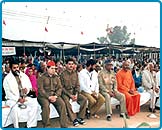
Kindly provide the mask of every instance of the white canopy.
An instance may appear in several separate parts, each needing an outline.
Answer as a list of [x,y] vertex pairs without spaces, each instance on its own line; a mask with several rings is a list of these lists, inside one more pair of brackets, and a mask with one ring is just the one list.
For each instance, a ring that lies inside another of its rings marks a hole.
[[39,41],[51,43],[63,42],[70,43],[85,44],[94,42],[98,43],[97,37],[106,36],[106,28],[108,23],[112,27],[118,25],[122,26],[126,25],[131,33],[137,35],[131,36],[136,38],[136,43],[142,43],[143,45],[150,46],[160,47],[160,7],[159,3],[153,2],[138,2],[131,2],[129,3],[123,2],[124,3],[116,2],[57,2],[6,2],[2,4],[2,37],[6,39],[17,40],[21,40],[34,41],[39,42]]

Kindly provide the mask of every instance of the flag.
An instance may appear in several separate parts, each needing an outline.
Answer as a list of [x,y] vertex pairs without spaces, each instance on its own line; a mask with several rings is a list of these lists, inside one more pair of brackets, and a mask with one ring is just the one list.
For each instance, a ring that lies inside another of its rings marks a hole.
[[48,32],[48,30],[45,26],[45,31]]
[[3,20],[3,23],[6,27],[6,23],[5,20]]

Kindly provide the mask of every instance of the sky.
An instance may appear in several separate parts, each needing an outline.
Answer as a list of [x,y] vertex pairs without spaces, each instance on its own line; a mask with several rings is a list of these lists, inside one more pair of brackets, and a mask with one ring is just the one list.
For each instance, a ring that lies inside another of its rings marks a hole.
[[[5,38],[15,40],[43,41],[54,43],[55,42],[65,42],[83,44],[93,42],[98,42],[96,37],[106,36],[106,28],[109,23],[109,27],[120,26],[127,26],[128,30],[131,34],[131,38],[136,38],[136,45],[143,45],[155,47],[160,47],[160,4],[157,2],[27,2],[5,2],[2,6],[2,20],[4,21],[2,25],[2,37]],[[45,32],[45,28],[47,29]]]

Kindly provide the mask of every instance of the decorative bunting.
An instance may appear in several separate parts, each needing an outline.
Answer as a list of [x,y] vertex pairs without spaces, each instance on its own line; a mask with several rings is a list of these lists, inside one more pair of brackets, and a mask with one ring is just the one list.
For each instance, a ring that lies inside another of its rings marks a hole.
[[6,23],[5,20],[3,20],[3,23],[6,27]]
[[48,32],[48,30],[45,26],[45,31]]

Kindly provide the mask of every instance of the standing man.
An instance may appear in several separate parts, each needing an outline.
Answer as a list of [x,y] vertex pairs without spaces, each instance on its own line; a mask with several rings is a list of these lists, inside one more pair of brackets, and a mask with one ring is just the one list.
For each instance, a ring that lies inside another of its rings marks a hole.
[[12,62],[11,60],[10,67],[11,69],[8,75],[4,78],[3,85],[6,95],[6,105],[9,105],[11,109],[11,118],[13,122],[14,128],[19,128],[19,118],[21,118],[20,113],[20,109],[24,107],[25,110],[26,106],[29,110],[27,116],[28,114],[27,126],[26,126],[27,128],[36,127],[37,125],[37,124],[38,104],[37,99],[26,96],[32,88],[32,86],[28,76],[19,70],[19,64],[18,62],[13,60]]
[[47,72],[43,73],[38,79],[38,101],[41,106],[42,110],[42,117],[43,127],[50,128],[50,116],[49,118],[50,112],[50,108],[49,106],[51,102],[55,107],[60,117],[60,124],[62,128],[67,128],[67,116],[65,104],[61,97],[60,98],[62,91],[62,86],[59,78],[56,74],[55,71],[55,67],[56,67],[54,62],[53,61],[49,61],[47,64]]
[[156,79],[153,74],[154,72],[154,64],[152,63],[148,63],[148,64],[145,70],[143,71],[142,76],[142,83],[145,90],[150,93],[151,97],[151,101],[150,104],[149,111],[154,113],[156,112],[155,108],[156,98],[159,97],[159,87],[160,83],[158,86],[158,82],[156,85]]
[[105,101],[104,97],[99,93],[99,88],[98,77],[98,73],[94,70],[96,66],[96,61],[92,59],[91,59],[89,60],[88,60],[86,64],[86,68],[80,71],[79,77],[81,93],[86,97],[87,97],[88,101],[88,107],[92,116],[96,118],[100,118],[97,114],[97,112],[103,104]]
[[126,118],[129,118],[127,114],[125,113],[127,113],[126,108],[126,104],[125,95],[121,93],[117,90],[117,86],[115,74],[113,71],[113,64],[111,63],[111,59],[110,61],[109,59],[105,61],[105,68],[102,70],[101,71],[98,76],[99,80],[99,87],[100,93],[104,96],[105,100],[105,105],[107,117],[105,118],[109,121],[111,121],[112,110],[111,103],[111,97],[113,97],[120,101],[120,110],[121,112],[120,117],[124,117],[122,116],[126,115]]
[[[62,72],[61,76],[60,74],[61,81],[63,88],[63,92],[62,97],[66,105],[67,111],[70,119],[73,123],[74,126],[78,126],[80,124],[85,124],[84,118],[85,118],[86,109],[87,105],[87,101],[86,97],[83,96],[80,92],[80,87],[78,79],[78,76],[76,70],[72,69],[74,68],[74,59],[72,58],[68,58],[66,61],[66,70]],[[80,105],[80,109],[78,114],[76,118],[76,116],[72,110],[72,107],[69,101],[71,101],[69,100],[75,101]]]
[[134,115],[138,112],[140,112],[140,95],[137,91],[135,87],[135,85],[133,77],[129,67],[130,65],[129,61],[124,61],[123,64],[122,69],[118,71],[116,75],[117,83],[117,87],[118,91],[124,94],[126,99],[126,105],[127,111],[129,116],[133,116]]

